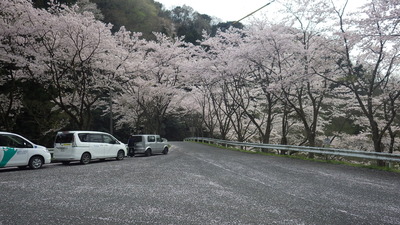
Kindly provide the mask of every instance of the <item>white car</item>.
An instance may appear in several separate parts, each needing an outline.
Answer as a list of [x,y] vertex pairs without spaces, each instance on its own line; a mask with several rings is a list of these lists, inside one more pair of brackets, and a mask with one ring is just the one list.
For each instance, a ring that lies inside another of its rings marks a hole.
[[0,168],[5,167],[14,167],[25,168],[28,166],[32,169],[36,169],[41,168],[43,164],[51,163],[51,155],[47,148],[43,146],[37,145],[33,143],[25,138],[17,134],[6,132],[0,132]]
[[68,164],[72,161],[79,161],[83,164],[87,164],[93,159],[98,159],[115,158],[122,161],[127,154],[127,150],[125,144],[124,144],[111,135],[107,133],[94,131],[63,131],[57,133],[55,140],[54,150],[54,154],[53,156],[56,161],[60,161],[64,164]]

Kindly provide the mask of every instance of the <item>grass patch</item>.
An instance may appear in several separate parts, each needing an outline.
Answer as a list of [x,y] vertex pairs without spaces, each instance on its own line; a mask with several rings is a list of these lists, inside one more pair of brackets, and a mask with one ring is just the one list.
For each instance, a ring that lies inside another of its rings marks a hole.
[[267,152],[253,151],[247,150],[231,147],[227,147],[220,145],[208,143],[190,141],[190,142],[202,144],[213,147],[235,151],[237,151],[250,154],[256,154],[269,156],[282,157],[296,159],[311,161],[316,162],[320,162],[332,164],[337,165],[345,165],[354,167],[371,169],[384,171],[400,173],[400,169],[396,168],[385,167],[381,167],[376,165],[368,165],[355,163],[344,161],[329,159],[314,158],[310,158],[304,155],[282,155],[274,153]]

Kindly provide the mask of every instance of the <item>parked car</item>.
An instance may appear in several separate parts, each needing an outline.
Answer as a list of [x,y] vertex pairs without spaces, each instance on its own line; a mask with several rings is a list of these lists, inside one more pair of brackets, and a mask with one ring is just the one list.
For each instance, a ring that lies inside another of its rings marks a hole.
[[5,167],[14,167],[25,168],[28,166],[32,169],[37,169],[41,168],[43,164],[51,163],[51,155],[47,148],[43,146],[37,145],[33,143],[24,137],[14,133],[4,132],[0,132],[0,168]]
[[83,164],[88,164],[91,160],[96,159],[116,158],[118,160],[123,160],[127,154],[127,150],[125,144],[124,144],[111,135],[107,133],[94,131],[63,131],[57,133],[55,140],[54,151],[53,156],[55,160],[60,161],[64,164],[68,164],[72,161],[79,161]]
[[162,138],[158,135],[152,135],[146,134],[148,135],[132,135],[129,139],[128,141],[129,155],[134,156],[132,155],[139,154],[145,154],[146,156],[150,156],[155,153],[157,153],[168,154],[169,150],[168,144],[166,140]]

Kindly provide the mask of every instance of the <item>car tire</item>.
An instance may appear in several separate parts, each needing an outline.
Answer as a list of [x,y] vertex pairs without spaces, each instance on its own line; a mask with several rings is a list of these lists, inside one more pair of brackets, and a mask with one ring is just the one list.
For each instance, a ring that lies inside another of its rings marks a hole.
[[119,150],[117,154],[116,160],[123,160],[125,156],[124,151],[123,150]]
[[169,149],[167,148],[169,147],[165,147],[163,151],[161,152],[165,155],[168,154]]
[[38,156],[34,156],[30,158],[28,166],[32,169],[37,169],[41,168],[43,164],[43,160],[42,157]]
[[90,153],[86,152],[82,154],[80,161],[81,164],[86,164],[90,163],[91,159],[91,157]]
[[147,149],[145,152],[145,156],[148,157],[152,155],[152,153],[151,149]]

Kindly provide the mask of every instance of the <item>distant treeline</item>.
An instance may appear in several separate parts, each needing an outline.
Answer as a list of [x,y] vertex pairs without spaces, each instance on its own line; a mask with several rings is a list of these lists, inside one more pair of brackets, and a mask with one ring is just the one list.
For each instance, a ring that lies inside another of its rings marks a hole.
[[[160,32],[170,37],[178,37],[185,36],[184,41],[197,44],[197,40],[201,40],[204,31],[214,36],[218,28],[225,29],[231,26],[238,28],[244,27],[241,23],[223,22],[206,14],[199,13],[189,6],[178,6],[172,9],[168,9],[162,4],[153,0],[63,0],[59,0],[58,2],[69,5],[72,5],[76,3],[86,11],[92,11],[96,17],[106,23],[109,23],[113,25],[112,31],[117,32],[122,25],[128,30],[134,32],[141,32],[146,40],[151,40],[155,38],[152,32]],[[47,8],[49,0],[33,0],[34,6],[38,8]]]

